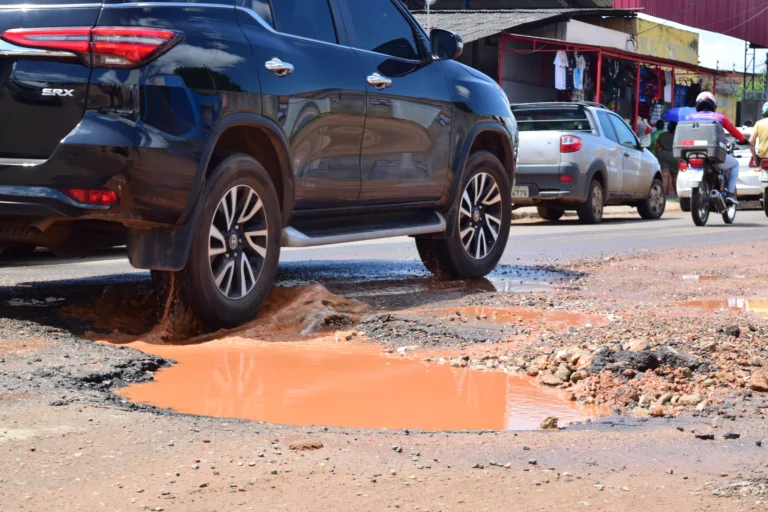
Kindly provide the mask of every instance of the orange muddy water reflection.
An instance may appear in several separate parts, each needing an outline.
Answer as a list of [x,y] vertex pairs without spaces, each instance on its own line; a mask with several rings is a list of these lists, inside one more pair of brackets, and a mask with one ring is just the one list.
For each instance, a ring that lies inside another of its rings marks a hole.
[[690,308],[694,308],[707,311],[722,311],[726,310],[737,311],[750,311],[764,316],[768,315],[768,300],[761,299],[730,298],[721,300],[693,300],[680,303],[680,307]]
[[180,364],[157,372],[154,382],[130,386],[119,393],[133,402],[145,403],[189,414],[250,419],[282,424],[339,426],[362,428],[406,428],[430,430],[511,430],[536,429],[546,415],[558,416],[561,425],[587,417],[589,413],[556,392],[540,388],[529,379],[494,371],[485,372],[459,369],[406,357],[385,357],[378,346],[319,342],[285,343],[267,343],[231,337],[224,344],[217,342],[194,346],[165,346],[134,343],[133,347],[159,356],[176,360]]

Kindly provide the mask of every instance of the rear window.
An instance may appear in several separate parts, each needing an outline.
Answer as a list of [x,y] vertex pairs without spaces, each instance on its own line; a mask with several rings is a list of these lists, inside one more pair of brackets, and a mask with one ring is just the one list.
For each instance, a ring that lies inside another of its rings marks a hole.
[[591,132],[592,128],[585,111],[578,109],[551,109],[517,109],[513,110],[520,131],[574,131]]

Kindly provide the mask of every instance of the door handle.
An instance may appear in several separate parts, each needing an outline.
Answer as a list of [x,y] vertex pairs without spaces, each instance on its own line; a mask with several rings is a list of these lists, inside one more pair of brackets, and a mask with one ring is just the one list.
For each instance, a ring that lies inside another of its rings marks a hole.
[[272,72],[279,77],[283,77],[290,74],[294,71],[294,67],[291,63],[283,62],[280,58],[275,57],[265,63],[266,69]]
[[377,73],[373,73],[373,74],[367,77],[367,82],[378,90],[382,90],[392,85],[392,80],[388,78]]
[[626,157],[631,157],[631,154],[627,152],[624,152],[623,156]]

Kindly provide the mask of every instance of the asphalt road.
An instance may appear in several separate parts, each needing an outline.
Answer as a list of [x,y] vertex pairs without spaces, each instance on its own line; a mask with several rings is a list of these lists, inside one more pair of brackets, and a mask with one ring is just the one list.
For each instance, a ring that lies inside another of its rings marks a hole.
[[[538,221],[516,221],[512,228],[509,243],[501,263],[512,265],[529,265],[613,254],[623,254],[646,250],[678,248],[688,250],[712,244],[737,244],[768,238],[768,220],[762,211],[740,211],[734,225],[726,226],[719,217],[712,218],[709,225],[703,228],[694,226],[689,214],[675,212],[658,221],[643,221],[634,216],[608,218],[598,226],[582,226],[577,221],[568,219],[555,224]],[[61,260],[41,251],[28,260],[5,262],[0,273],[0,288],[28,283],[91,278],[123,280],[129,276],[134,279],[144,279],[149,273],[133,269],[119,250],[111,250],[83,260]],[[356,267],[359,273],[361,263],[395,272],[397,267],[390,264],[382,266],[374,262],[401,262],[404,269],[410,272],[417,268],[418,256],[411,238],[401,238],[308,249],[284,249],[281,259],[281,268],[284,279],[291,279],[285,275],[303,267],[320,268],[327,273],[334,265],[310,265],[301,262],[337,262],[340,273],[346,267]],[[311,275],[304,274],[303,279],[313,280]]]

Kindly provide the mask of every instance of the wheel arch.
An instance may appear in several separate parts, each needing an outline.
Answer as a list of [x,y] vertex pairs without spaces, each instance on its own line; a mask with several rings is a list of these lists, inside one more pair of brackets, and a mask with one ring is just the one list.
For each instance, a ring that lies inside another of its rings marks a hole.
[[[295,182],[287,140],[276,123],[260,115],[241,113],[230,115],[220,120],[209,136],[199,162],[194,182],[178,225],[151,229],[141,229],[133,228],[128,230],[127,253],[132,266],[139,269],[167,271],[179,271],[185,267],[189,256],[198,211],[202,203],[199,199],[210,170],[222,156],[233,151],[246,153],[255,158],[267,159],[263,164],[273,180],[280,181],[275,184],[280,201],[283,226],[287,224],[295,203]],[[248,138],[247,134],[256,135],[258,140],[254,142]],[[279,169],[275,169],[275,163],[279,164]]]

